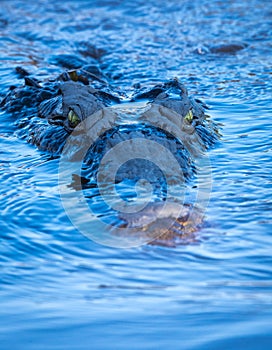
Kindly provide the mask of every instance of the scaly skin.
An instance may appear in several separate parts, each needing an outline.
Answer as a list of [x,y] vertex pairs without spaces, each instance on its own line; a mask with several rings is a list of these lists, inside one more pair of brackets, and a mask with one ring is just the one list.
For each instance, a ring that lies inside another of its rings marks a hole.
[[[211,122],[205,113],[205,106],[199,101],[189,97],[186,88],[175,78],[168,82],[157,85],[150,89],[139,89],[127,104],[128,108],[137,108],[137,103],[145,101],[148,108],[133,125],[119,125],[106,132],[92,145],[85,158],[85,167],[87,175],[83,182],[82,188],[88,188],[88,179],[96,173],[103,155],[120,142],[132,140],[140,137],[154,141],[170,150],[175,156],[182,170],[186,181],[195,175],[194,158],[216,142],[219,136],[216,125]],[[19,135],[42,150],[54,156],[59,156],[63,149],[65,142],[76,126],[90,116],[112,105],[116,113],[123,113],[121,99],[103,82],[90,85],[88,78],[82,71],[74,71],[63,74],[55,80],[41,83],[31,77],[22,69],[17,69],[25,78],[25,85],[11,90],[4,98],[0,104],[1,108],[14,117],[19,130]],[[138,181],[144,173],[148,181],[156,187],[163,186],[164,179],[158,170],[151,167],[149,163],[142,160],[136,164],[133,159],[124,166],[115,181],[120,182],[126,179]],[[195,224],[186,222],[186,217],[179,217],[167,233],[162,232],[158,243],[164,242],[168,245],[172,245],[176,238],[184,237],[192,239],[193,233],[199,224],[198,216],[194,214]],[[173,129],[168,133],[165,127],[156,128],[163,120],[172,121],[179,130],[173,136]],[[123,226],[131,227],[134,216],[120,217]],[[152,211],[156,210],[156,205]]]

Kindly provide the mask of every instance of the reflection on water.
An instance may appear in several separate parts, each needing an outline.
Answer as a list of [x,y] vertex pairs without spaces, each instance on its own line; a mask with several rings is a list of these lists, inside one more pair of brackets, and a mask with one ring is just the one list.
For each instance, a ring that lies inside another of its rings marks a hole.
[[206,212],[206,226],[201,230],[197,242],[175,248],[144,246],[136,249],[120,250],[97,245],[81,235],[71,224],[62,207],[58,190],[58,160],[52,160],[15,136],[12,117],[1,113],[0,201],[1,217],[0,245],[1,315],[1,349],[112,349],[114,343],[120,349],[146,349],[171,347],[177,349],[195,349],[270,348],[272,343],[270,332],[272,297],[271,266],[271,231],[272,227],[271,178],[272,167],[271,84],[272,23],[269,1],[167,1],[68,1],[64,2],[24,1],[1,1],[0,18],[1,95],[11,86],[23,83],[13,69],[19,64],[41,79],[61,73],[66,63],[55,59],[61,55],[74,55],[74,65],[84,61],[100,69],[105,79],[129,97],[134,84],[150,84],[178,76],[196,97],[205,100],[214,119],[222,124],[223,141],[209,153],[213,172],[213,187],[209,205]]

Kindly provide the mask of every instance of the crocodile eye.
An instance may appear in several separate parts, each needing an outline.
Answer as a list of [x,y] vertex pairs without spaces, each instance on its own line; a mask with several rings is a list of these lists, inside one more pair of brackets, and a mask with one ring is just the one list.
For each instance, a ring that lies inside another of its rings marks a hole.
[[80,123],[80,119],[76,113],[72,110],[70,110],[68,114],[68,119],[70,126],[74,128]]
[[76,70],[72,70],[74,71],[69,71],[68,74],[69,76],[72,81],[77,82],[78,80],[78,76]]
[[193,114],[191,110],[189,110],[189,111],[184,118],[184,119],[186,122],[191,124],[193,119]]

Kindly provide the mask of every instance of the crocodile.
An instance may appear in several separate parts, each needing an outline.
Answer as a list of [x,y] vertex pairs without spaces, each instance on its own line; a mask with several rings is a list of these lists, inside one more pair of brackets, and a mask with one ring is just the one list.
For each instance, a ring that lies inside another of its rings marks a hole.
[[[87,67],[65,72],[56,78],[41,82],[31,76],[23,68],[17,67],[16,71],[24,80],[24,85],[17,87],[12,86],[7,94],[3,98],[0,104],[1,109],[11,115],[17,128],[17,134],[52,157],[60,157],[67,141],[73,134],[80,138],[80,133],[76,132],[82,124],[98,114],[102,124],[108,117],[116,116],[110,128],[103,129],[84,156],[82,173],[79,177],[74,174],[71,186],[76,189],[84,190],[95,186],[100,163],[108,151],[125,141],[131,142],[136,139],[155,143],[160,147],[171,152],[182,172],[183,177],[181,186],[188,183],[196,176],[197,170],[195,159],[201,154],[216,143],[219,138],[218,126],[214,123],[206,113],[208,107],[201,101],[190,96],[186,88],[177,78],[149,87],[137,86],[131,96],[127,97],[124,92],[116,91],[104,80],[90,72]],[[161,207],[167,196],[167,187],[164,174],[159,167],[144,156],[137,156],[136,159],[128,159],[119,169],[114,180],[117,184],[123,181],[131,181],[135,184],[143,178],[152,185],[154,195],[151,203],[144,209],[136,214],[126,214],[118,213],[118,227],[133,228],[137,226],[149,226],[150,222],[144,222],[146,217],[160,216],[157,222],[174,217],[173,222],[167,231],[160,232],[160,225],[156,225],[157,236],[155,240],[150,238],[153,243],[171,245],[193,239],[194,233],[201,223],[200,215],[196,215],[198,211],[189,204],[183,205],[182,216],[173,216],[173,210],[166,209]],[[176,184],[181,179],[175,178]],[[160,156],[157,151],[155,158]],[[147,148],[144,153],[148,152]]]

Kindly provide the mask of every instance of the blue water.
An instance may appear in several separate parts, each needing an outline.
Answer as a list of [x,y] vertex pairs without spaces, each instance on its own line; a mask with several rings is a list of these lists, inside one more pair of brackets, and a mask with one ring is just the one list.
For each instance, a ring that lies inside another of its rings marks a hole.
[[[70,222],[62,206],[58,186],[58,159],[53,160],[17,136],[13,118],[1,112],[0,117],[0,208],[1,212],[0,225],[0,346],[1,350],[64,349],[216,349],[270,349],[272,345],[271,325],[272,321],[272,205],[271,197],[272,149],[272,125],[271,121],[272,101],[272,13],[269,1],[247,0],[238,1],[140,1],[24,1],[1,1],[0,18],[0,78],[1,94],[7,92],[9,86],[22,84],[14,71],[15,66],[22,66],[41,79],[56,76],[64,70],[56,62],[55,58],[62,54],[74,54],[78,59],[97,64],[113,86],[128,93],[136,83],[150,84],[178,76],[195,97],[203,99],[209,106],[213,119],[222,125],[222,140],[209,154],[212,167],[213,186],[205,217],[206,225],[200,231],[196,242],[175,247],[146,246],[130,249],[118,249],[96,244],[79,233]],[[89,44],[101,49],[102,55],[95,61]]]

